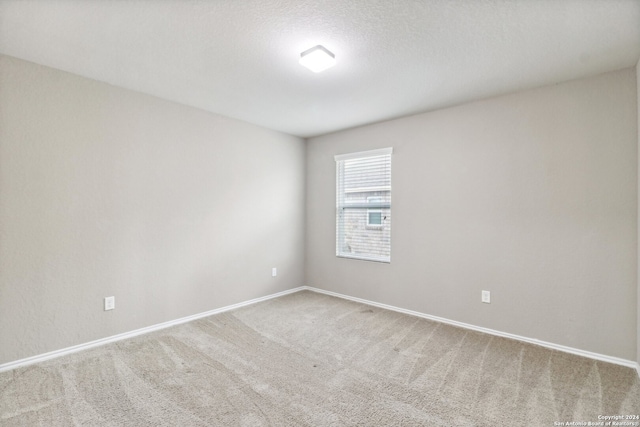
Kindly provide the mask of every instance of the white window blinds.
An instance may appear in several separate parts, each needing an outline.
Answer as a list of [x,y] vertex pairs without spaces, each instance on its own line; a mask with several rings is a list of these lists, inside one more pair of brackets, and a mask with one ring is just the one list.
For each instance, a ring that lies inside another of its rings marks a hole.
[[384,262],[390,262],[391,206],[391,163],[392,147],[383,149],[335,156],[337,176],[336,218],[337,222],[336,233],[336,256]]

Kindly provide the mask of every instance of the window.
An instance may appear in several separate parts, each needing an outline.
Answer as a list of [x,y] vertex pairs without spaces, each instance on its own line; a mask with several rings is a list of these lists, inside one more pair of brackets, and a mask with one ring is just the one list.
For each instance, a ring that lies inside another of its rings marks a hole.
[[[380,227],[383,225],[382,220],[382,209],[367,209],[367,227]],[[383,197],[367,197],[367,204],[379,204],[383,202]]]
[[339,155],[335,156],[337,173],[336,210],[336,256],[383,262],[390,262],[391,197],[391,148]]

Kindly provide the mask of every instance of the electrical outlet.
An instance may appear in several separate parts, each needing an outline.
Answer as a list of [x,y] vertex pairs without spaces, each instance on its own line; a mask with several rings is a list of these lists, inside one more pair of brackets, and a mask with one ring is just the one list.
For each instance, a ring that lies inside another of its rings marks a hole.
[[481,298],[483,303],[490,303],[490,291],[487,291],[483,290],[482,292],[482,296]]
[[275,268],[272,268],[272,277],[276,277],[277,275],[277,268],[273,267]]
[[115,297],[113,296],[109,296],[111,297],[105,297],[104,300],[104,309],[105,311],[112,310],[115,308]]

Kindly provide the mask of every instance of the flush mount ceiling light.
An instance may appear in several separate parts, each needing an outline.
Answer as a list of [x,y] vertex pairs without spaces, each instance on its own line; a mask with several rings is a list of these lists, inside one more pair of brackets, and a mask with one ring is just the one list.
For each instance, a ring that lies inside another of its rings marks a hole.
[[299,63],[316,73],[323,71],[333,66],[336,62],[334,54],[321,45],[317,45],[301,53]]

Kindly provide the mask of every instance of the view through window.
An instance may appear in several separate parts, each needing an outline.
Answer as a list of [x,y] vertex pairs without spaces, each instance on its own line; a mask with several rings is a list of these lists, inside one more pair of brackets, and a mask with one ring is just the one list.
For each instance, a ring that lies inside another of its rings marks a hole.
[[337,173],[336,212],[337,227],[336,236],[336,256],[384,262],[390,262],[391,208],[391,148],[384,149],[339,155],[335,156]]

